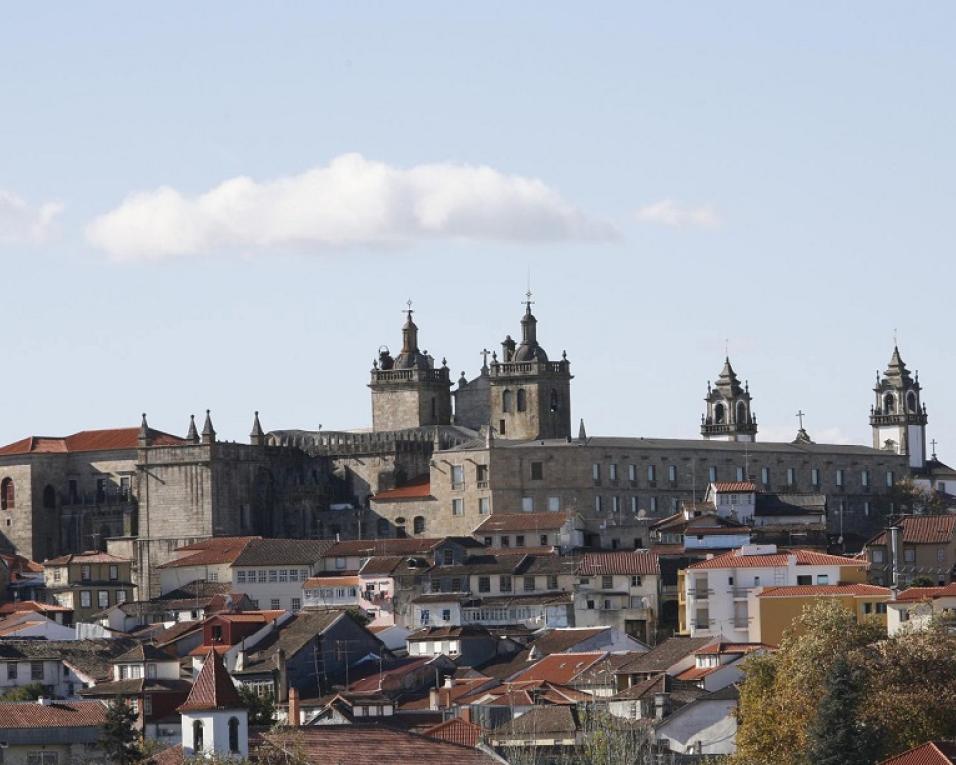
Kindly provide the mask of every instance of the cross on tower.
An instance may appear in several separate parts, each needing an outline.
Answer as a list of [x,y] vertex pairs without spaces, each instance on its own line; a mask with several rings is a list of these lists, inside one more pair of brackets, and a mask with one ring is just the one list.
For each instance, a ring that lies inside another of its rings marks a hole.
[[483,363],[482,368],[487,368],[488,364],[488,357],[491,352],[487,349],[483,349],[480,353],[483,357]]
[[528,309],[530,312],[530,306],[534,304],[534,301],[531,299],[533,294],[529,287],[526,293],[526,300],[522,302]]
[[806,414],[801,411],[803,410],[798,410],[798,411],[795,416],[798,418],[799,422],[799,426],[802,431],[803,428],[803,418]]
[[408,299],[406,303],[407,308],[402,310],[404,314],[405,312],[410,319],[413,312],[414,312],[412,308],[413,303],[411,299]]
[[934,460],[937,459],[936,452],[937,439],[932,439],[930,442],[932,449],[932,457]]

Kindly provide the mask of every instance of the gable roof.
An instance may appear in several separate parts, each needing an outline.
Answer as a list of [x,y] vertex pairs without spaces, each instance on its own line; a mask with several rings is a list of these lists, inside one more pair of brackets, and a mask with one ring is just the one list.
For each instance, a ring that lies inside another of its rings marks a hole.
[[473,748],[477,745],[481,732],[481,728],[459,717],[455,717],[439,724],[425,729],[422,733],[426,736],[448,742]]
[[771,597],[838,596],[883,596],[888,599],[892,597],[892,593],[889,588],[866,584],[845,584],[841,585],[815,585],[775,586],[765,587],[758,593],[756,597]]
[[737,481],[735,482],[715,482],[713,485],[715,493],[752,493],[756,491],[755,483],[748,481]]
[[335,542],[325,552],[324,557],[361,557],[407,555],[428,553],[446,540],[442,538],[420,538],[408,537],[406,538],[393,538],[373,540],[350,540]]
[[134,639],[126,637],[118,638],[99,638],[80,640],[3,639],[0,643],[0,660],[41,661],[61,661],[95,679],[105,679],[112,675],[111,659],[133,648],[137,644]]
[[715,642],[715,637],[703,637],[695,638],[679,636],[675,636],[667,639],[629,663],[621,667],[617,672],[626,674],[639,673],[663,673],[674,665],[710,643]]
[[196,566],[228,564],[233,562],[250,542],[261,537],[217,537],[204,540],[177,548],[176,552],[187,554],[157,566],[161,569]]
[[247,543],[233,562],[233,566],[294,565],[308,565],[316,564],[336,542],[329,540],[275,539],[254,538]]
[[267,670],[271,671],[275,666],[275,656],[279,650],[283,650],[286,658],[290,660],[319,635],[323,633],[341,618],[351,618],[344,609],[324,609],[322,610],[304,610],[294,615],[255,645],[252,649],[248,650],[241,670],[234,670],[237,675],[260,673]]
[[203,666],[184,703],[176,711],[183,712],[244,708],[235,686],[224,665],[221,655],[213,650],[208,650]]
[[931,741],[880,762],[880,765],[949,765],[956,762],[956,743],[944,741]]
[[71,563],[90,564],[99,563],[122,564],[130,564],[132,559],[123,558],[104,552],[92,550],[81,553],[73,553],[49,559],[44,562],[44,566],[55,566],[68,565]]
[[[65,437],[30,436],[0,448],[0,456],[28,454],[33,453],[69,453],[94,451],[137,450],[140,427],[109,429],[81,431]],[[175,446],[187,443],[183,438],[150,428],[149,433],[150,444],[156,446]]]
[[491,732],[491,736],[499,739],[503,737],[518,736],[531,736],[549,738],[556,734],[560,734],[562,738],[573,737],[581,727],[576,708],[565,705],[549,705],[547,706],[536,706],[518,717],[508,721]]
[[577,573],[584,576],[595,575],[660,575],[658,559],[654,553],[644,550],[619,552],[601,552],[585,553],[582,557],[577,569]]
[[107,708],[98,701],[57,701],[52,703],[22,702],[0,702],[0,730],[19,729],[92,727],[101,726],[105,723]]
[[509,679],[510,683],[529,682],[547,682],[560,685],[570,684],[576,677],[604,658],[608,654],[602,651],[583,653],[563,653],[546,656],[520,672]]
[[956,597],[956,582],[952,582],[944,586],[932,587],[911,587],[898,593],[896,599],[898,601],[920,601],[940,598],[945,597]]
[[867,566],[866,562],[860,559],[831,555],[809,550],[798,550],[760,554],[743,554],[741,550],[747,548],[742,548],[724,553],[690,565],[688,569],[744,568],[751,567],[784,567],[788,565],[789,557],[794,555],[797,565],[850,566],[860,567]]
[[[912,544],[944,544],[956,540],[956,514],[934,516],[905,516],[899,519],[897,524],[902,530],[902,542]],[[866,545],[887,545],[887,532],[884,530],[868,541]]]
[[566,514],[558,512],[522,512],[509,514],[495,513],[490,515],[474,529],[474,533],[495,533],[525,531],[559,530],[571,520]]

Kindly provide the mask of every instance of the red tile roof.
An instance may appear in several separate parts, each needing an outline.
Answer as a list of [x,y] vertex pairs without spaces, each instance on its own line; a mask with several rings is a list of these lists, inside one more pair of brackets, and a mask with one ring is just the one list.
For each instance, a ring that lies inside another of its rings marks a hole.
[[65,555],[45,561],[43,565],[48,566],[52,565],[56,566],[67,565],[71,563],[91,564],[96,563],[132,563],[130,559],[118,557],[105,552],[93,551],[89,551],[82,553]]
[[755,492],[756,490],[754,483],[745,481],[739,482],[716,482],[714,485],[715,491],[719,493],[740,493]]
[[[136,450],[138,445],[139,427],[83,431],[64,437],[51,437],[31,436],[0,448],[0,456],[36,453],[60,453],[117,450]],[[188,443],[183,439],[161,431],[149,429],[150,444],[160,446],[173,446]]]
[[34,702],[0,702],[0,730],[20,728],[90,727],[104,725],[107,709],[100,701],[57,701],[49,704],[41,704]]
[[757,594],[758,597],[784,597],[827,596],[882,596],[890,600],[892,593],[889,588],[866,584],[845,584],[843,585],[809,585],[764,587],[762,591]]
[[184,704],[179,707],[178,712],[195,711],[205,711],[225,709],[239,709],[244,707],[233,682],[224,665],[221,655],[217,651],[209,650],[202,668]]
[[324,577],[312,577],[306,580],[303,584],[303,590],[320,588],[324,586],[353,585],[360,585],[360,578],[357,576],[326,576]]
[[[301,750],[306,761],[314,763],[373,763],[385,760],[395,763],[420,763],[430,765],[493,765],[501,760],[480,750],[376,724],[355,725],[325,725],[301,727],[296,732],[296,747]],[[266,733],[263,737],[267,745],[270,735]]]
[[324,558],[345,557],[387,556],[421,554],[429,552],[442,542],[444,538],[413,538],[409,537],[373,540],[350,540],[337,542],[324,553]]
[[473,748],[477,745],[481,732],[481,728],[458,717],[456,717],[424,730],[423,735],[444,741]]
[[760,643],[741,643],[717,641],[704,646],[693,652],[696,655],[744,654],[754,652],[754,651],[767,649],[773,647],[766,644]]
[[431,497],[430,486],[430,479],[427,475],[409,482],[402,486],[387,490],[381,491],[371,497],[371,501],[397,501],[427,499]]
[[584,653],[565,653],[546,656],[527,669],[509,679],[509,683],[528,682],[547,682],[560,685],[570,684],[573,679],[604,658],[607,654],[602,651]]
[[178,548],[177,553],[188,553],[183,556],[162,564],[157,568],[172,568],[196,566],[229,564],[236,560],[251,541],[261,539],[261,537],[250,536],[248,537],[215,537]]
[[657,557],[654,553],[645,551],[624,551],[626,552],[585,553],[582,557],[577,569],[577,573],[584,576],[621,574],[622,575],[659,575],[660,571]]
[[940,598],[943,597],[956,597],[956,581],[945,586],[935,587],[911,587],[899,593],[896,599],[898,601],[920,601]]
[[879,765],[950,765],[956,762],[956,743],[943,741],[931,741],[883,761]]
[[[935,516],[905,516],[896,524],[902,528],[902,543],[921,544],[936,544],[949,542],[956,539],[956,514]],[[867,545],[887,545],[887,539],[885,531],[872,538]]]
[[709,559],[692,564],[687,569],[742,568],[749,567],[783,567],[788,565],[789,555],[796,556],[796,565],[849,566],[859,567],[865,565],[861,560],[847,557],[836,556],[807,550],[799,550],[766,554],[742,555],[739,550],[732,550]]
[[541,530],[558,530],[568,522],[568,517],[563,512],[524,512],[510,514],[494,513],[486,519],[475,529],[474,533],[496,533],[518,531]]
[[65,613],[72,612],[73,609],[67,607],[42,603],[35,601],[30,600],[24,601],[9,602],[0,606],[0,614],[6,614],[26,612],[51,613]]

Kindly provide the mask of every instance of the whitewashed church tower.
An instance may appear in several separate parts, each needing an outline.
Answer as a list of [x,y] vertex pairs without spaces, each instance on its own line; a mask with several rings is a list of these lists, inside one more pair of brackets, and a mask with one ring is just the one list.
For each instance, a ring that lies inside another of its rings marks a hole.
[[751,398],[748,384],[741,385],[727,356],[724,365],[714,386],[708,382],[708,392],[705,398],[707,410],[701,418],[701,434],[705,439],[746,442],[755,441],[757,426],[756,417],[751,408]]
[[224,665],[222,656],[211,648],[186,700],[178,709],[181,716],[183,754],[187,757],[215,754],[224,759],[241,759],[248,757],[248,712],[244,707],[234,684]]
[[874,448],[890,450],[908,457],[910,468],[922,469],[926,461],[926,440],[925,435],[927,416],[925,405],[921,401],[921,388],[917,373],[914,380],[901,358],[898,347],[894,346],[889,365],[882,375],[878,372],[874,389],[875,403],[871,408],[870,423],[872,428]]

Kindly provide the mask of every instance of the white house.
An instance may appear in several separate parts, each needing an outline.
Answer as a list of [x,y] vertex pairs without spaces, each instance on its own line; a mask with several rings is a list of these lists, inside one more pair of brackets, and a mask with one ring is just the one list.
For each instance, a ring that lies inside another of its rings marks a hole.
[[912,587],[899,593],[895,600],[887,603],[887,625],[889,637],[893,636],[903,629],[924,629],[935,619],[952,631],[956,631],[956,582],[940,587]]
[[736,712],[739,696],[735,685],[729,685],[719,691],[705,695],[679,708],[655,726],[655,736],[658,741],[665,744],[672,752],[705,755],[716,755],[733,754],[736,750],[736,737],[737,727]]

